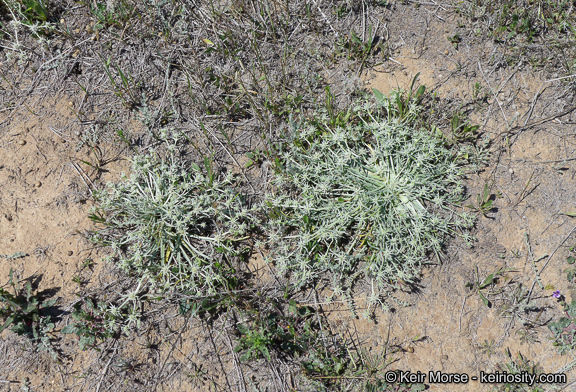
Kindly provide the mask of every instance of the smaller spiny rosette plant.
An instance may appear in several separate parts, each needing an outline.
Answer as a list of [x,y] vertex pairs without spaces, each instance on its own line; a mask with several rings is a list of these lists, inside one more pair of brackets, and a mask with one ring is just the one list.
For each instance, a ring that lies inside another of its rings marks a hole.
[[276,192],[267,197],[270,221],[269,260],[275,263],[280,272],[291,275],[297,285],[306,285],[320,278],[330,277],[332,295],[349,297],[351,288],[358,279],[365,278],[373,289],[368,298],[371,305],[379,302],[383,295],[399,282],[410,283],[419,275],[421,267],[433,255],[439,256],[447,236],[458,235],[471,239],[463,230],[473,224],[474,217],[470,214],[457,212],[457,206],[463,199],[463,160],[457,146],[448,147],[443,139],[424,129],[417,129],[418,105],[411,103],[408,110],[400,117],[392,104],[401,92],[394,92],[390,99],[382,98],[375,103],[365,98],[350,109],[348,119],[344,125],[330,126],[328,117],[322,113],[314,120],[293,125],[293,136],[280,150],[282,167],[275,179]]
[[172,153],[166,161],[149,156],[136,156],[133,160],[132,173],[128,176],[124,174],[122,180],[94,194],[97,204],[91,218],[105,226],[93,234],[93,240],[112,248],[112,258],[120,268],[139,279],[138,290],[127,295],[125,299],[136,301],[139,294],[150,288],[155,293],[177,292],[196,297],[210,296],[227,287],[235,273],[234,260],[245,251],[246,240],[255,220],[255,211],[247,207],[243,198],[233,189],[234,181],[232,173],[221,179],[213,170],[209,160],[205,160],[207,174],[196,164],[188,165],[178,162]]

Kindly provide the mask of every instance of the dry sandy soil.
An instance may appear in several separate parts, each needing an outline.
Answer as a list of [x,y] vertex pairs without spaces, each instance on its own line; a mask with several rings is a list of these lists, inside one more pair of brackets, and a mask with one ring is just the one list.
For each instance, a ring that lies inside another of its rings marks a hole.
[[[376,311],[371,320],[354,318],[341,303],[320,306],[335,334],[346,337],[374,353],[387,352],[387,370],[458,373],[479,377],[480,372],[509,371],[505,365],[524,358],[546,373],[565,372],[568,382],[556,387],[542,385],[543,390],[576,390],[573,353],[560,356],[547,325],[563,316],[562,306],[551,294],[559,289],[569,303],[576,295],[573,282],[566,280],[567,259],[576,240],[576,194],[573,84],[562,67],[540,42],[528,44],[523,36],[513,45],[474,31],[483,26],[454,11],[453,6],[432,2],[398,2],[383,8],[365,4],[355,20],[334,29],[377,24],[389,57],[364,63],[361,74],[330,61],[315,71],[337,88],[350,81],[385,92],[395,88],[408,88],[415,75],[435,98],[429,118],[447,133],[453,112],[464,112],[490,143],[488,164],[480,172],[470,174],[466,183],[471,205],[487,183],[493,206],[485,215],[480,213],[473,234],[477,240],[471,249],[458,239],[451,240],[441,261],[426,267],[417,285],[397,292],[394,297],[411,305]],[[83,24],[95,23],[78,16],[78,9],[58,13],[77,37],[74,44],[56,37],[45,57],[32,53],[19,60],[15,49],[6,49],[15,39],[5,35],[0,58],[3,77],[0,86],[0,254],[27,253],[26,258],[0,259],[0,284],[7,285],[11,269],[18,280],[32,279],[36,290],[58,300],[57,331],[69,322],[72,305],[83,295],[101,295],[123,279],[124,275],[100,259],[107,253],[86,240],[86,232],[95,226],[88,217],[93,203],[91,192],[130,168],[130,156],[151,146],[148,129],[166,119],[154,118],[152,124],[136,109],[121,104],[102,68],[90,70],[99,60],[88,45],[110,46],[117,58],[143,69],[162,59],[155,55],[136,61],[138,46],[128,38],[106,38],[123,31],[100,30],[99,40],[77,43],[94,35],[81,29]],[[105,340],[95,349],[79,350],[76,335],[53,335],[62,358],[55,362],[46,351],[36,351],[28,338],[4,330],[0,339],[0,390],[67,391],[146,391],[159,390],[278,391],[301,390],[300,370],[283,363],[241,362],[234,350],[236,335],[218,328],[227,324],[223,314],[211,328],[203,321],[181,318],[173,309],[124,338]],[[159,68],[158,94],[150,100],[159,111],[186,112],[172,107],[186,87],[179,65],[173,68]],[[430,391],[471,391],[504,390],[502,384],[437,384],[424,381]],[[490,304],[465,285],[502,270],[499,280],[483,291]],[[128,130],[139,142],[127,147],[116,139],[114,128]],[[158,52],[179,58],[169,47],[177,38],[165,38]],[[58,68],[35,69],[63,52]],[[268,268],[257,258],[250,264],[257,274],[267,274]],[[330,2],[318,2],[329,19],[337,20]],[[82,64],[82,74],[67,76],[66,70],[78,60]],[[104,120],[114,124],[105,132],[96,126]],[[21,53],[38,44],[30,36]],[[237,130],[242,145],[242,131],[254,126],[248,122]],[[460,35],[457,47],[445,37]],[[172,85],[169,95],[161,89],[163,83]],[[330,37],[332,28],[324,26],[324,37]],[[250,171],[249,177],[263,176],[262,172]],[[222,152],[231,167],[241,170]],[[121,367],[124,359],[135,366]],[[247,149],[238,148],[238,160]],[[524,302],[529,291],[530,306]],[[355,300],[361,309],[361,295]]]

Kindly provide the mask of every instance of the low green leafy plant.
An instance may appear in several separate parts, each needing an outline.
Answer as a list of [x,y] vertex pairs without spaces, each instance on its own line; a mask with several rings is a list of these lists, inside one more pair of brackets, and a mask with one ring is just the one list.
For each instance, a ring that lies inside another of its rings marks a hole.
[[242,317],[247,320],[237,324],[239,339],[234,351],[240,354],[240,360],[247,361],[264,358],[269,361],[276,357],[289,357],[300,364],[302,370],[303,384],[316,390],[393,391],[424,391],[424,385],[403,383],[387,384],[383,379],[388,366],[396,360],[391,355],[397,350],[387,350],[373,354],[357,342],[345,339],[340,335],[335,335],[321,327],[329,321],[309,307],[290,299],[286,315],[275,310],[253,309]]
[[338,296],[351,287],[356,279],[363,277],[371,283],[372,291],[369,300],[372,305],[386,289],[400,280],[409,283],[414,281],[430,254],[440,255],[446,236],[462,234],[461,230],[471,226],[474,219],[471,214],[456,212],[458,204],[463,201],[462,163],[458,144],[448,148],[441,138],[426,130],[414,127],[419,120],[418,98],[424,92],[420,87],[412,100],[412,93],[393,92],[389,98],[376,91],[376,101],[365,98],[355,103],[344,117],[345,121],[334,122],[330,119],[343,117],[320,111],[312,120],[292,124],[293,136],[279,150],[282,167],[274,180],[278,191],[267,197],[270,219],[270,258],[282,273],[291,274],[298,287],[328,275],[333,280],[330,289]]
[[560,302],[567,317],[561,317],[558,321],[549,323],[548,327],[554,336],[554,344],[562,355],[573,351],[576,347],[576,300],[572,300],[568,305],[565,301],[562,295],[557,295]]
[[452,36],[447,36],[447,39],[452,45],[455,49],[458,49],[458,45],[461,41],[461,38],[459,34],[458,33]]
[[91,298],[84,298],[74,305],[74,310],[71,315],[75,322],[67,325],[60,331],[64,334],[76,334],[79,338],[79,345],[81,350],[91,347],[95,347],[98,342],[113,336],[118,332],[119,322],[126,317],[119,309],[115,311],[110,309],[106,303],[102,302],[97,302]]
[[245,361],[262,356],[269,361],[271,360],[269,346],[274,345],[274,337],[271,331],[264,327],[256,325],[250,328],[242,324],[238,324],[237,327],[242,336],[239,343],[234,350],[236,352],[244,351],[240,358],[241,360]]
[[150,156],[135,156],[130,176],[124,175],[121,181],[95,193],[96,206],[90,218],[103,226],[93,233],[92,240],[109,247],[113,253],[112,258],[121,269],[139,278],[139,288],[129,295],[133,299],[149,288],[161,293],[175,291],[198,297],[214,295],[235,275],[234,259],[244,255],[246,251],[245,243],[255,220],[255,210],[247,207],[244,198],[233,190],[234,180],[232,173],[223,178],[216,174],[209,158],[205,159],[205,174],[197,164],[189,165],[179,163],[172,153],[166,161]]
[[262,357],[270,361],[270,352],[274,351],[280,354],[296,356],[306,353],[309,347],[309,342],[315,338],[317,334],[315,325],[311,321],[312,311],[307,307],[298,305],[295,301],[290,300],[288,310],[288,314],[284,316],[276,312],[265,314],[261,312],[256,312],[254,319],[250,325],[241,323],[237,324],[240,337],[238,344],[233,351],[241,353],[240,359],[244,361]]
[[25,288],[21,287],[18,282],[13,280],[13,271],[10,269],[9,280],[8,284],[13,288],[13,294],[0,287],[0,319],[2,319],[4,324],[0,327],[0,332],[8,328],[17,334],[26,336],[40,349],[46,350],[56,359],[57,354],[51,343],[51,339],[48,333],[54,329],[54,322],[50,313],[49,309],[54,306],[57,300],[51,300],[45,301],[37,295],[33,294],[32,284],[28,279]]

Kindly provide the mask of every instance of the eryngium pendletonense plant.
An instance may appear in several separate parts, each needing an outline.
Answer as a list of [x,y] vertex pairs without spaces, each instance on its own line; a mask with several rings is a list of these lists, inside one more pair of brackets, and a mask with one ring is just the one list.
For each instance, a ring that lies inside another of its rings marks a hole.
[[366,100],[359,101],[351,110],[349,120],[338,126],[330,126],[328,117],[321,113],[315,120],[293,125],[293,136],[280,152],[284,168],[275,178],[276,193],[268,196],[267,203],[271,214],[270,257],[282,273],[289,273],[297,284],[304,285],[318,278],[330,276],[332,289],[337,297],[346,293],[358,278],[366,278],[371,285],[370,303],[377,301],[388,289],[399,281],[413,282],[430,255],[439,254],[447,236],[454,234],[462,235],[462,229],[473,224],[473,215],[455,212],[453,207],[463,199],[462,166],[457,147],[448,148],[440,138],[428,131],[415,128],[419,106],[411,103],[400,118],[394,103],[401,92],[393,92],[389,100],[381,96],[377,103]]
[[204,174],[198,165],[187,166],[172,159],[168,161],[157,160],[149,156],[139,156],[134,158],[131,176],[124,175],[120,182],[108,185],[105,189],[95,194],[97,206],[91,218],[104,224],[104,228],[95,233],[94,239],[112,248],[113,257],[121,268],[140,279],[140,286],[152,288],[161,292],[174,290],[195,296],[202,296],[214,294],[225,285],[234,272],[232,259],[243,251],[241,246],[254,221],[251,209],[247,208],[238,193],[232,190],[233,180],[231,175],[221,179],[217,177],[206,160],[208,174]]

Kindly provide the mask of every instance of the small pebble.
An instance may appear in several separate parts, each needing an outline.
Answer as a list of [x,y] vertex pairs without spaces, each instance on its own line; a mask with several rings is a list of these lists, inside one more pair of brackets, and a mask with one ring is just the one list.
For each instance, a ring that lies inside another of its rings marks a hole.
[[447,48],[444,52],[445,55],[448,55],[449,54],[449,50]]
[[71,250],[67,252],[67,254],[68,256],[72,256],[73,254],[73,250],[72,252]]
[[38,180],[35,184],[36,189],[37,188],[40,188],[42,185],[43,184],[39,181]]
[[60,23],[63,24],[65,24],[65,20],[64,19],[60,19]]
[[414,352],[414,348],[412,347],[408,347],[404,350],[409,353],[413,353]]
[[26,140],[21,140],[17,143],[22,146],[23,146],[27,143]]
[[514,170],[511,168],[508,170],[510,174],[514,174]]
[[406,76],[408,75],[407,71],[403,71],[403,75]]
[[73,106],[73,102],[71,100],[70,102],[69,100],[68,105],[72,107]]
[[448,355],[442,355],[441,358],[444,362],[445,361],[449,359]]

